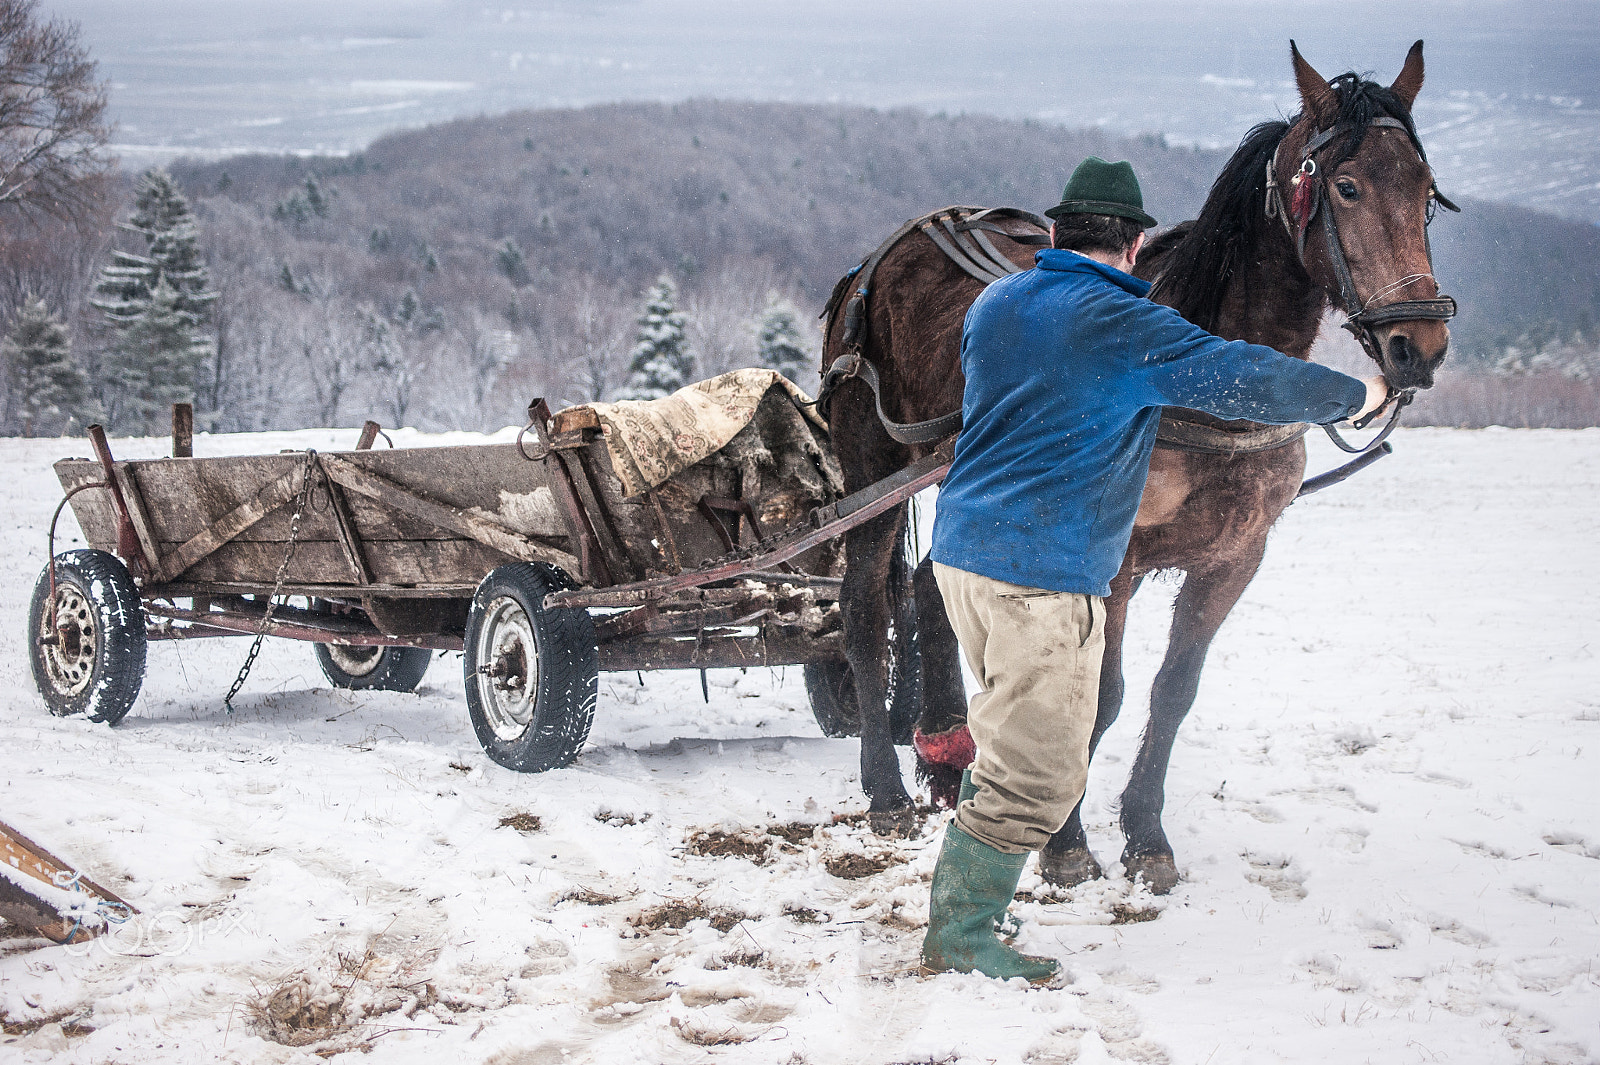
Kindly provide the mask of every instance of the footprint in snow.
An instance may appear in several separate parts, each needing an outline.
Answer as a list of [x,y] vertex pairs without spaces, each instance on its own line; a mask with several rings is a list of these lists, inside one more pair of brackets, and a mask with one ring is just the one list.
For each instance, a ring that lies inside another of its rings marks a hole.
[[1426,918],[1426,922],[1433,935],[1464,946],[1479,947],[1493,945],[1493,940],[1484,934],[1444,915],[1434,914]]
[[1142,1026],[1137,1012],[1105,990],[1095,990],[1086,995],[1081,1005],[1083,1011],[1095,1024],[1094,1032],[1102,1042],[1109,1057],[1114,1061],[1137,1062],[1149,1065],[1167,1065],[1170,1059],[1166,1051],[1157,1044],[1142,1037]]
[[1303,883],[1305,874],[1293,868],[1293,859],[1286,856],[1252,854],[1248,852],[1244,856],[1251,869],[1244,874],[1249,881],[1267,889],[1275,900],[1292,902],[1302,900],[1308,895]]
[[1583,836],[1571,830],[1556,830],[1543,835],[1543,841],[1551,847],[1587,858],[1600,860],[1600,843],[1593,843]]

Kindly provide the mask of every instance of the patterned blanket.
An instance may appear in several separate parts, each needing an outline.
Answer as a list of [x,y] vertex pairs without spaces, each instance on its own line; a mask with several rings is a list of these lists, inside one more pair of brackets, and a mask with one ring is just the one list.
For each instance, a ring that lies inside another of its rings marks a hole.
[[817,414],[810,397],[776,371],[765,369],[740,369],[692,384],[660,400],[585,404],[599,419],[614,470],[627,497],[640,495],[723,448],[750,423],[765,396],[774,389],[782,390],[796,415],[826,433],[827,423]]

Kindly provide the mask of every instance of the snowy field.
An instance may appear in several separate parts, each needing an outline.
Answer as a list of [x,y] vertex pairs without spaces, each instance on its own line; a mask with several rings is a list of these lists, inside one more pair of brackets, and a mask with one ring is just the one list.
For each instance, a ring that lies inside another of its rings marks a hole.
[[[605,674],[591,743],[573,768],[524,777],[490,764],[476,745],[465,709],[459,655],[439,655],[417,695],[332,691],[305,645],[270,641],[232,716],[220,701],[248,646],[241,639],[152,645],[144,694],[119,728],[50,717],[31,687],[23,620],[58,491],[49,463],[89,449],[82,441],[0,441],[7,548],[0,569],[0,817],[83,867],[143,911],[109,938],[67,948],[0,930],[0,1061],[110,1062],[656,1063],[1131,1062],[1210,1063],[1570,1063],[1600,1061],[1600,669],[1600,432],[1408,430],[1396,435],[1397,453],[1358,478],[1290,508],[1262,572],[1221,634],[1174,759],[1165,817],[1185,880],[1161,901],[1115,876],[1052,899],[1025,873],[1021,947],[1063,959],[1062,986],[1035,990],[970,976],[915,974],[939,822],[915,840],[884,841],[839,816],[861,812],[853,741],[823,739],[809,716],[799,670],[712,673],[708,706],[694,673]],[[1174,586],[1147,587],[1130,623],[1130,704],[1092,771],[1086,823],[1103,862],[1121,853],[1114,808],[1134,748]],[[351,430],[197,440],[199,454],[351,445]],[[691,854],[712,830],[746,857]],[[122,458],[160,454],[164,441],[117,441]],[[1313,469],[1333,465],[1328,447],[1314,443]]]

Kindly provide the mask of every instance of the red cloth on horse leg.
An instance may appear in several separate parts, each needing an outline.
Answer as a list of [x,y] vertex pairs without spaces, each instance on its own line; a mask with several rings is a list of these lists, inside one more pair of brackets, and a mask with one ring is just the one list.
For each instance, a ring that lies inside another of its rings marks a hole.
[[924,733],[919,729],[914,732],[914,747],[922,759],[930,763],[949,766],[959,770],[969,768],[975,756],[975,745],[967,725],[963,723],[947,731],[930,735]]

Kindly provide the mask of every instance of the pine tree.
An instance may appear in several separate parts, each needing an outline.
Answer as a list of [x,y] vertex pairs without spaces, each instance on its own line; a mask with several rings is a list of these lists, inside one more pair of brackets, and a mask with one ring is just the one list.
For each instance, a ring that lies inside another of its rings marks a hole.
[[757,337],[757,358],[759,365],[776,370],[791,381],[803,388],[816,385],[808,379],[816,375],[817,358],[805,348],[798,324],[798,311],[788,300],[773,299],[761,317]]
[[194,336],[191,317],[183,308],[183,296],[163,279],[158,283],[145,312],[122,333],[113,365],[107,370],[119,389],[116,424],[126,430],[152,435],[161,431],[173,403],[194,403],[197,384],[212,353],[211,338]]
[[497,265],[501,272],[517,287],[523,287],[529,283],[530,277],[524,253],[514,239],[508,237],[497,250]]
[[[209,273],[200,250],[197,224],[185,199],[166,172],[152,168],[141,177],[137,187],[134,215],[121,227],[144,239],[145,255],[113,250],[111,262],[102,268],[89,302],[103,312],[114,334],[102,361],[101,397],[109,418],[119,428],[152,431],[166,415],[164,403],[192,400],[215,346],[209,330],[211,306],[219,294],[210,288]],[[159,303],[159,320],[144,324]]]
[[643,308],[637,322],[636,343],[632,352],[626,383],[617,395],[618,399],[649,400],[661,398],[690,383],[693,379],[695,360],[689,349],[685,332],[686,316],[675,308],[677,295],[676,286],[668,275],[662,274],[645,295]]
[[314,174],[307,176],[305,183],[305,202],[310,213],[320,218],[327,217],[329,210],[328,196],[322,189]]
[[34,297],[24,303],[11,333],[0,348],[0,359],[9,369],[7,384],[10,395],[10,404],[23,436],[29,437],[46,428],[64,428],[67,421],[81,413],[88,396],[88,377],[70,356],[70,338],[66,328],[41,299]]

